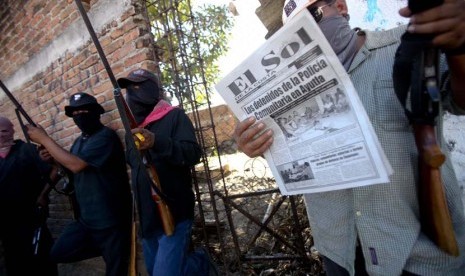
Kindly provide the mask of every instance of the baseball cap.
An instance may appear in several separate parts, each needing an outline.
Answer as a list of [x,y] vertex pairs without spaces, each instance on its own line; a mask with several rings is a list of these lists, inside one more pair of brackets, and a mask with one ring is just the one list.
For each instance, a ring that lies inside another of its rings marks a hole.
[[137,69],[130,72],[127,77],[123,78],[119,78],[117,81],[119,85],[121,88],[125,88],[131,83],[139,83],[147,80],[151,80],[157,84],[160,89],[160,82],[158,77],[152,73],[144,69]]
[[97,102],[96,98],[86,93],[82,92],[79,92],[72,95],[69,101],[69,105],[65,107],[65,113],[68,117],[72,117],[72,113],[76,110],[86,109],[97,112],[102,115],[105,111],[101,105]]
[[302,10],[306,8],[310,5],[318,1],[319,0],[286,0],[283,7],[282,20],[283,24],[287,24],[285,23],[296,15]]

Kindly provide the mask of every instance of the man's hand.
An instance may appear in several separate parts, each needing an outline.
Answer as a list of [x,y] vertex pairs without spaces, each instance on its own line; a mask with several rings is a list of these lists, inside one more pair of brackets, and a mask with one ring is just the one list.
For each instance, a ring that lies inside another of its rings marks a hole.
[[[138,149],[140,150],[144,150],[152,148],[154,146],[154,142],[155,136],[152,132],[146,129],[142,128],[135,128],[131,131],[133,135],[135,140],[138,145]],[[139,139],[135,134],[138,133],[142,135],[144,139]]]
[[250,157],[254,157],[262,155],[271,145],[273,141],[273,134],[272,130],[268,130],[264,132],[257,136],[257,134],[263,131],[265,127],[264,123],[259,123],[256,125],[254,125],[255,121],[256,121],[254,117],[249,117],[249,118],[237,124],[233,136],[240,150]]
[[53,158],[46,148],[41,145],[39,145],[38,148],[39,155],[40,157],[43,161],[51,164],[54,163],[54,159]]
[[413,15],[408,7],[399,10],[399,15],[406,17],[410,17],[410,23],[407,32],[421,34],[436,34],[432,42],[434,46],[446,50],[452,50],[465,45],[465,0],[444,0],[443,4],[428,10]]
[[43,142],[47,139],[49,138],[47,134],[42,127],[35,127],[31,125],[26,125],[27,131],[28,134],[31,140],[39,144],[44,144]]

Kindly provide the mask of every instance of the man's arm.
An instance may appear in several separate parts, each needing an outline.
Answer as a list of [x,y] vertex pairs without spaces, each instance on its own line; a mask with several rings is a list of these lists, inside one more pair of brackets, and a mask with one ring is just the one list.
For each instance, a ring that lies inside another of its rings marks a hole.
[[85,161],[65,150],[46,134],[44,130],[40,128],[29,125],[27,126],[29,138],[33,141],[40,144],[45,147],[52,157],[59,163],[74,173],[78,173],[87,167],[88,165]]
[[50,185],[51,185],[50,189],[52,189],[62,176],[59,174],[60,168],[60,164],[56,162],[56,161],[51,155],[45,147],[41,146],[38,149],[38,153],[41,160],[47,163],[51,166],[51,170],[49,174]]
[[56,162],[44,146],[39,146],[38,153],[41,160],[49,164],[51,168],[48,176],[49,178],[46,184],[42,190],[37,200],[37,204],[44,208],[48,206],[49,202],[49,198],[48,196],[50,192],[58,181],[60,179],[59,170],[60,165],[56,163]]
[[465,85],[463,81],[465,78],[465,0],[444,0],[443,4],[439,6],[411,16],[411,11],[407,8],[402,9],[398,12],[405,17],[411,17],[408,31],[412,33],[423,34],[434,34],[433,45],[445,51],[450,72],[451,87],[452,93],[452,98],[458,107],[465,109]]

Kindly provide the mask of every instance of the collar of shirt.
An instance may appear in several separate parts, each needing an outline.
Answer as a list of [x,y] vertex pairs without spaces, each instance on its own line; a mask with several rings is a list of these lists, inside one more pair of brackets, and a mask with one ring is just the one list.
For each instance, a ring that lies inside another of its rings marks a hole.
[[380,31],[360,30],[360,35],[365,35],[366,37],[364,44],[356,55],[348,71],[349,74],[369,56],[371,52],[376,49],[385,47],[400,42],[399,38],[401,34],[405,32],[407,25],[403,25],[389,30],[384,31]]

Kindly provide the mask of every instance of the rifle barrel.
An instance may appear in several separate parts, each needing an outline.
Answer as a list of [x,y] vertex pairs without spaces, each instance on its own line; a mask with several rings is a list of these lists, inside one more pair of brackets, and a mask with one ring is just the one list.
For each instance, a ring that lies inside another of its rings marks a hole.
[[85,9],[80,0],[75,0],[75,2],[84,21],[92,40],[103,63],[109,77],[112,83],[113,87],[118,87],[119,89],[119,86],[115,77],[112,71],[108,61],[94,30],[90,21],[88,17]]
[[12,94],[0,79],[0,86],[4,91],[8,98],[12,101],[16,108],[23,116],[28,122],[30,124],[34,126],[36,126],[36,125],[30,117],[22,107],[21,105]]

